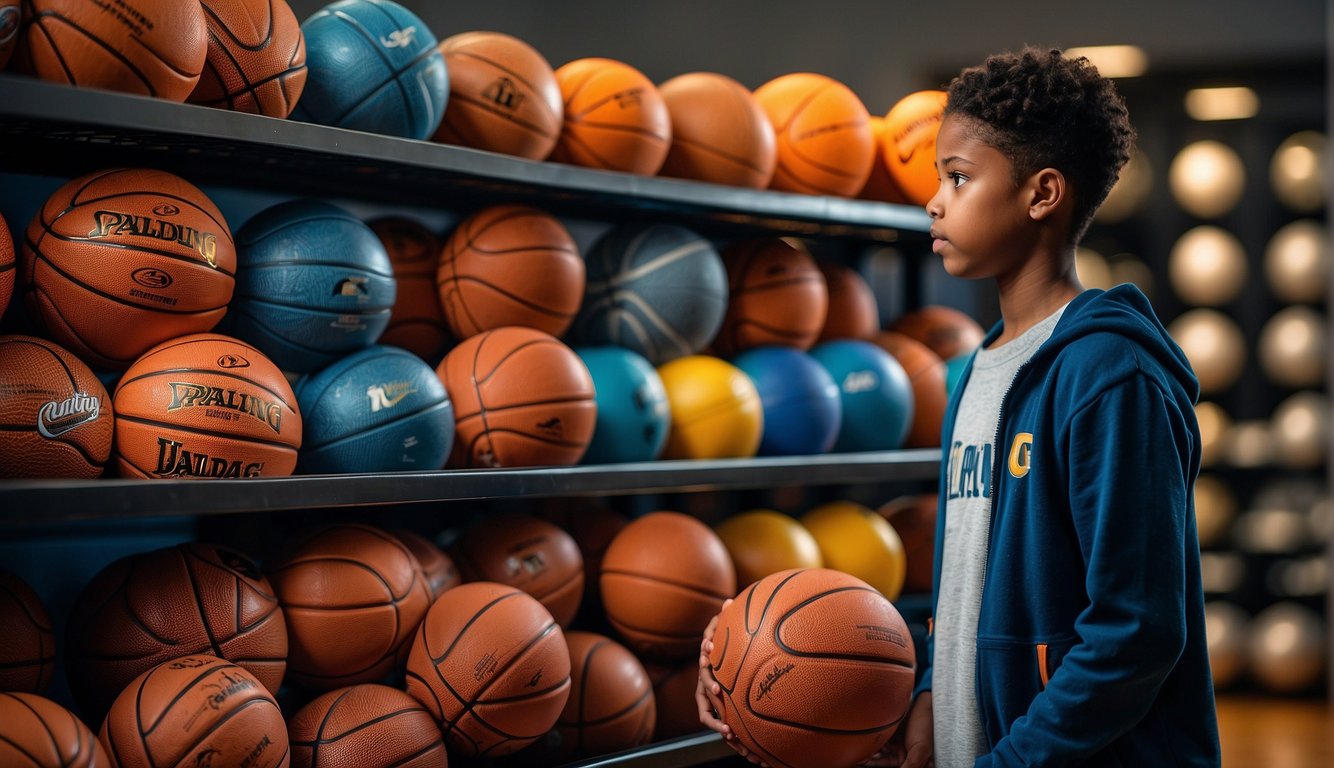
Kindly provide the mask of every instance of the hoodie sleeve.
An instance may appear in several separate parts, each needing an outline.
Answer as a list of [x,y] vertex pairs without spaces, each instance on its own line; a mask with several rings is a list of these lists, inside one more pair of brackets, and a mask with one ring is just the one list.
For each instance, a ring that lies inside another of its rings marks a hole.
[[1069,765],[1079,763],[1126,732],[1145,715],[1184,648],[1186,633],[1185,599],[1186,591],[1185,556],[1189,483],[1195,450],[1188,422],[1176,404],[1148,376],[1137,372],[1106,390],[1074,413],[1067,438],[1069,503],[1073,524],[1087,569],[1085,584],[1090,603],[1077,618],[1075,628],[1079,639],[1027,710],[990,754],[978,759],[977,766]]

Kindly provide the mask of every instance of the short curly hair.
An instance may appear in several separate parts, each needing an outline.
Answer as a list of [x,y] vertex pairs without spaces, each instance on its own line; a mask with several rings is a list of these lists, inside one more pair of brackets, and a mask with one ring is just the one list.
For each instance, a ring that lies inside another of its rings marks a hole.
[[1016,183],[1047,166],[1061,171],[1071,183],[1075,199],[1070,237],[1072,243],[1078,243],[1128,160],[1136,138],[1123,101],[1111,80],[1102,76],[1085,57],[1067,58],[1058,50],[1027,47],[1019,51],[993,55],[978,66],[963,70],[949,85],[945,114],[970,117],[981,139],[1007,156],[1014,166]]

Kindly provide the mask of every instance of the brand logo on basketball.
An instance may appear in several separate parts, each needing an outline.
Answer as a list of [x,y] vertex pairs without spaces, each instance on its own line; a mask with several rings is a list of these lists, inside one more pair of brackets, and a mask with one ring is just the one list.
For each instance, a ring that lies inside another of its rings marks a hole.
[[88,237],[94,239],[126,235],[152,238],[167,242],[175,242],[199,253],[210,266],[216,267],[216,235],[187,226],[159,219],[120,212],[101,210],[94,213],[95,228],[89,232]]
[[216,659],[212,659],[193,657],[183,657],[175,660],[169,664],[169,668],[174,670],[187,669],[195,669],[203,667],[213,663]]
[[354,332],[358,332],[366,330],[366,324],[356,315],[345,314],[337,316],[334,320],[330,322],[329,327],[339,329],[349,333]]
[[543,674],[543,670],[539,668],[525,685],[525,687],[536,687],[538,684]]
[[217,361],[218,367],[225,369],[245,368],[250,366],[250,362],[246,358],[236,355],[227,354],[219,357]]
[[902,163],[906,163],[912,159],[919,149],[934,145],[934,133],[928,133],[927,129],[937,126],[941,122],[942,116],[938,114],[914,120],[893,135],[893,141],[897,149],[898,158]]
[[[235,420],[233,413],[248,415],[264,423],[276,433],[281,433],[282,410],[278,403],[270,402],[246,393],[205,385],[183,382],[168,382],[173,396],[166,410],[170,412],[185,408],[202,407],[210,409],[208,415],[230,421]],[[223,409],[214,413],[213,409]]]
[[225,672],[221,672],[223,683],[206,683],[203,687],[214,690],[206,699],[206,705],[216,712],[226,700],[239,693],[256,688],[256,683],[248,678],[234,677]]
[[622,109],[639,108],[642,103],[642,99],[643,89],[637,87],[616,93],[613,97],[616,101],[619,108]]
[[767,673],[764,679],[760,682],[759,689],[755,697],[755,701],[759,701],[769,694],[778,681],[795,667],[791,662],[785,666],[781,666],[774,664],[771,671]]
[[858,629],[864,630],[866,640],[890,642],[902,647],[906,647],[906,642],[902,634],[893,628],[889,627],[873,625],[856,625]]
[[153,473],[156,477],[167,478],[171,477],[184,478],[194,477],[207,478],[226,478],[257,477],[262,473],[263,462],[243,463],[239,460],[233,460],[185,450],[183,443],[159,437],[159,456],[157,466]]
[[170,275],[162,270],[154,268],[143,268],[133,272],[131,276],[134,281],[146,287],[150,288],[159,289],[169,287],[174,281]]
[[239,764],[239,768],[250,768],[251,766],[258,765],[257,761],[272,743],[270,736],[264,735],[256,744],[247,755]]
[[498,106],[511,111],[517,109],[526,96],[515,87],[514,82],[507,77],[500,77],[485,89],[482,94],[484,98],[488,99]]
[[498,668],[498,662],[494,655],[488,652],[475,663],[473,673],[475,680],[480,681],[491,675]]
[[376,412],[394,407],[409,395],[417,392],[410,382],[393,382],[369,386],[366,393],[370,401],[372,412]]
[[365,297],[369,295],[369,291],[367,287],[368,278],[362,277],[348,277],[337,282],[334,287],[331,295],[337,296],[354,297]]
[[538,431],[558,438],[563,436],[563,425],[559,417],[553,417],[534,425]]
[[874,390],[878,385],[878,379],[873,371],[854,371],[847,374],[842,383],[842,388],[845,393],[854,394]]
[[82,392],[76,392],[62,401],[48,401],[41,406],[37,415],[37,427],[39,434],[48,439],[53,439],[70,431],[84,424],[96,421],[100,414],[100,399]]
[[212,748],[208,748],[196,754],[193,763],[194,768],[212,768],[214,758],[221,754],[219,750]]
[[151,210],[158,216],[174,216],[179,214],[181,209],[176,205],[169,203],[163,203],[156,206]]
[[0,45],[6,44],[13,40],[19,27],[20,11],[18,5],[13,5],[0,9]]
[[416,28],[413,26],[390,32],[387,36],[382,36],[379,42],[386,48],[406,48],[412,44],[416,33]]

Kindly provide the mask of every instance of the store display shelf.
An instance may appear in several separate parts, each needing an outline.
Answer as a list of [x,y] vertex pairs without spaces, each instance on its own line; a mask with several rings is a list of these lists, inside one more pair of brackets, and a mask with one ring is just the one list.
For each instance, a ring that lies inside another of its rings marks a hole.
[[587,169],[553,162],[537,162],[477,150],[252,115],[119,93],[58,85],[12,75],[0,75],[0,171],[74,175],[102,168],[135,165],[164,168],[202,184],[262,185],[266,189],[323,196],[351,190],[361,200],[434,207],[471,207],[484,202],[530,202],[557,212],[601,219],[645,216],[708,228],[757,228],[787,233],[892,242],[904,231],[927,232],[930,219],[918,208],[834,197],[802,195]]
[[625,495],[777,487],[889,482],[931,479],[939,469],[940,452],[936,449],[909,450],[811,456],[653,462],[544,468],[456,470],[221,480],[0,480],[0,527],[83,519],[200,515],[528,497]]
[[731,757],[735,759],[736,753],[723,742],[721,735],[710,732],[703,732],[651,744],[635,749],[568,764],[562,768],[623,768],[631,766],[635,768],[684,768],[696,766]]

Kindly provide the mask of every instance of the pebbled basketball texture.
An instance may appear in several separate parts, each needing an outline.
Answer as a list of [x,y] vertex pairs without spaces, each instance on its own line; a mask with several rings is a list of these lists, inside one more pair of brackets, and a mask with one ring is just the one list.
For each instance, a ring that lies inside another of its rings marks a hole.
[[0,477],[42,477],[93,478],[101,475],[111,453],[114,424],[112,401],[101,382],[85,364],[68,351],[47,340],[23,335],[0,335]]
[[377,343],[403,348],[417,355],[431,365],[437,364],[453,340],[446,326],[438,295],[435,279],[441,247],[440,238],[423,224],[412,219],[389,215],[370,221],[368,225],[381,241],[389,255],[396,285],[395,298],[388,323]]
[[442,735],[428,712],[414,699],[403,691],[379,684],[361,684],[327,692],[308,703],[290,717],[289,724],[293,768],[339,768],[343,766],[410,768],[447,768],[448,762]]
[[32,587],[15,574],[7,570],[0,569],[0,627],[4,627],[4,632],[0,634],[0,691],[44,693],[49,684],[56,665],[56,652],[53,626],[45,605]]
[[659,175],[758,189],[766,188],[774,172],[777,157],[774,129],[747,87],[724,75],[707,72],[694,72],[677,76],[661,84],[659,90],[669,110],[672,127],[672,144]]
[[293,12],[286,0],[202,0],[209,38],[206,60],[199,82],[189,96],[189,102],[285,119],[294,108],[304,88],[307,76],[304,36]]
[[0,693],[0,766],[34,766],[38,768],[110,768],[113,764],[93,733],[76,715],[50,699],[31,693],[9,691]]
[[[13,294],[17,271],[17,262],[14,244],[8,225],[3,216],[0,216],[0,318],[4,315]],[[0,26],[3,26],[3,17],[0,15]],[[4,9],[0,9],[1,15]]]

